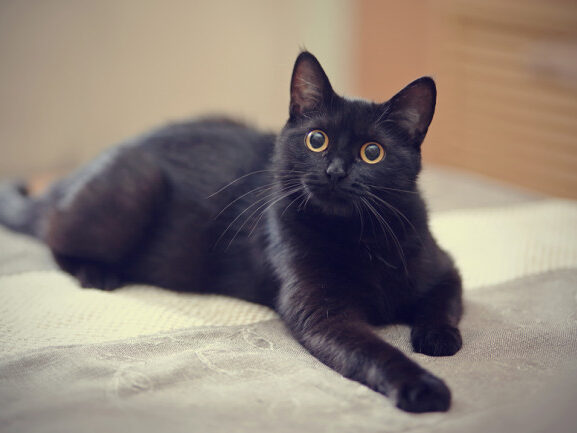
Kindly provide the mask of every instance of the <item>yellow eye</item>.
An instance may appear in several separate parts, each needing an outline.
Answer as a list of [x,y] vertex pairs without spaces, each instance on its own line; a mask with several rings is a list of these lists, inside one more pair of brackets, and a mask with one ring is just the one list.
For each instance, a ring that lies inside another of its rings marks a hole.
[[361,148],[360,155],[362,160],[367,163],[372,164],[378,163],[383,159],[385,155],[385,151],[383,147],[379,144],[375,142],[369,142],[364,144]]
[[326,133],[320,130],[313,130],[306,135],[305,142],[306,146],[311,150],[315,152],[319,152],[323,151],[327,148],[329,143],[329,139]]

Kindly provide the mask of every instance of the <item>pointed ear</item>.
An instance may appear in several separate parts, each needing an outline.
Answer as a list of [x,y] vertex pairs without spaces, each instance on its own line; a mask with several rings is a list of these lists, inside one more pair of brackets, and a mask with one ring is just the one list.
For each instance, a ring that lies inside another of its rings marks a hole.
[[415,140],[417,145],[420,145],[426,134],[434,113],[436,102],[436,88],[435,83],[431,77],[421,77],[411,83],[394,96],[389,102],[389,114],[387,118],[394,121],[409,134],[410,137]]
[[325,73],[317,59],[311,53],[304,51],[297,57],[292,74],[290,90],[290,106],[289,110],[291,119],[301,117],[308,112],[317,110],[327,103],[333,94],[331,85]]

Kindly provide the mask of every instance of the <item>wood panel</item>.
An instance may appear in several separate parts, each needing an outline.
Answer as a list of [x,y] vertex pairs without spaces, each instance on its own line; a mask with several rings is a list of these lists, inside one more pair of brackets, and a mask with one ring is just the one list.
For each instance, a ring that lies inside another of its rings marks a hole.
[[[577,6],[575,2],[538,0],[501,2],[490,0],[447,0],[421,2],[412,6],[422,9],[416,16],[427,16],[427,24],[413,27],[409,19],[400,24],[409,33],[415,30],[423,42],[421,54],[423,70],[433,70],[439,87],[438,111],[424,150],[425,161],[452,165],[481,173],[546,193],[577,198]],[[365,76],[361,80],[366,93],[380,89]],[[365,2],[366,10],[361,16],[379,13],[370,2]],[[375,59],[365,54],[367,63]]]

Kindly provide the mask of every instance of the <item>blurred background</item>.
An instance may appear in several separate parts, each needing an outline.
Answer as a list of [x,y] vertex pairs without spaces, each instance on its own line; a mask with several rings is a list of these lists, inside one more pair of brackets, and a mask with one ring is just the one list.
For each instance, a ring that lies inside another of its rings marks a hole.
[[114,143],[168,121],[209,113],[225,113],[267,129],[279,129],[287,118],[291,65],[302,47],[318,56],[338,93],[384,101],[417,77],[431,74],[438,83],[437,113],[423,148],[425,163],[449,166],[481,174],[548,194],[577,198],[577,3],[573,0],[314,0],[273,1],[269,0],[220,1],[148,0],[50,0],[38,1],[0,0],[0,177],[18,175],[35,176],[71,169]]

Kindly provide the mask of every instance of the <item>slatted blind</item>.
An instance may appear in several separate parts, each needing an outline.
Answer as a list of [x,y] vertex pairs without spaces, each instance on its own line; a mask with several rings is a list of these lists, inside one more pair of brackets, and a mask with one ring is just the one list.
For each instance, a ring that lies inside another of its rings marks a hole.
[[435,145],[429,154],[431,160],[458,166],[529,187],[538,191],[577,198],[577,2],[553,1],[514,1],[454,0],[445,2],[440,17],[443,27],[436,49],[443,72],[440,82],[441,90],[446,89],[439,106],[444,126],[437,135]]

